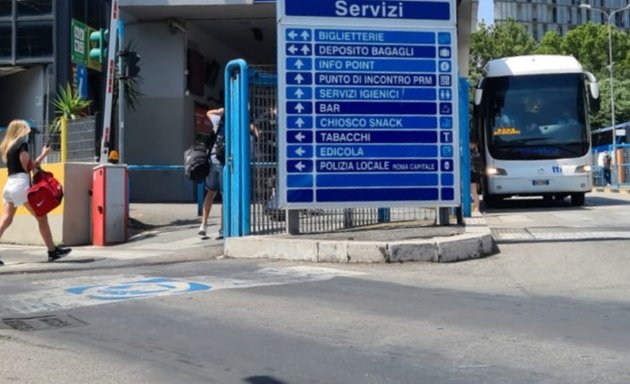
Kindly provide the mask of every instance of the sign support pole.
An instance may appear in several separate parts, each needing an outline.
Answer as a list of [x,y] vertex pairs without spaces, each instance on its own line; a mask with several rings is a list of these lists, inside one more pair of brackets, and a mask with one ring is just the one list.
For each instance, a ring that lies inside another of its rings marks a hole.
[[105,101],[103,115],[103,126],[100,150],[100,164],[108,163],[109,145],[111,129],[112,110],[115,75],[115,64],[116,48],[118,20],[119,16],[118,1],[113,0],[111,8],[110,29],[109,33],[108,54],[106,66],[106,82]]
[[[125,87],[123,79],[124,74],[123,61],[126,59],[120,55],[118,60],[120,75],[119,73],[118,92],[118,116],[119,120],[118,139],[118,143],[119,163],[124,164],[124,142],[125,124],[124,120],[125,98]],[[123,45],[124,43],[124,22],[120,19],[118,23],[119,43],[122,51],[124,49]]]

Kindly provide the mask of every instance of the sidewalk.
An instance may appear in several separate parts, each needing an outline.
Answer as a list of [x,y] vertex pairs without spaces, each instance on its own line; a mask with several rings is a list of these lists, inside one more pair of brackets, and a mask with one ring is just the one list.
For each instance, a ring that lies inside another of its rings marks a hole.
[[45,247],[4,244],[0,244],[0,259],[6,264],[0,267],[0,274],[59,272],[64,271],[123,267],[158,264],[163,264],[212,259],[223,255],[223,241],[214,239],[219,230],[221,205],[214,206],[208,223],[207,237],[203,238],[197,234],[200,222],[196,204],[130,204],[129,240],[125,243],[103,247],[97,246],[74,246],[70,255],[56,262],[48,263]]
[[70,255],[56,262],[48,263],[44,247],[0,244],[0,259],[6,264],[0,268],[0,274],[40,273],[164,264],[213,259],[222,256],[238,258],[284,259],[317,262],[388,262],[421,261],[445,262],[484,257],[494,252],[494,245],[490,231],[483,217],[479,215],[465,220],[465,226],[435,226],[410,222],[384,224],[322,234],[293,236],[287,235],[241,237],[224,240],[215,240],[220,224],[220,204],[213,207],[207,230],[207,237],[203,238],[197,234],[200,221],[196,204],[130,204],[129,242],[104,247],[94,246],[76,246]]
[[612,185],[608,186],[596,186],[593,188],[593,192],[601,192],[622,193],[630,193],[630,185]]

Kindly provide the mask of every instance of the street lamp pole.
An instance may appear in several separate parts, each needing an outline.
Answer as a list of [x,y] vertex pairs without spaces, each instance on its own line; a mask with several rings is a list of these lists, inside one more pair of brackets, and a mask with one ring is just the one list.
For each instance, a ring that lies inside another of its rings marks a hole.
[[611,118],[612,140],[612,165],[616,164],[616,130],[614,93],[613,72],[612,40],[612,24],[613,16],[617,13],[630,9],[630,3],[623,7],[609,13],[599,8],[594,8],[589,4],[581,3],[578,8],[586,9],[603,13],[608,19],[608,27],[609,63],[611,102]]

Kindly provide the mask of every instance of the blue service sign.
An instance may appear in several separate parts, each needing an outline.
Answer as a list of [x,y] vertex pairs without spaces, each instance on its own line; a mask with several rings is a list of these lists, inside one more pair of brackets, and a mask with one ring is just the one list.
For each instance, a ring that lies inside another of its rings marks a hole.
[[452,10],[450,1],[428,1],[406,0],[387,1],[353,0],[319,0],[315,1],[293,0],[284,0],[284,16],[320,17],[345,17],[352,18],[400,20],[450,20]]
[[[279,100],[280,144],[279,166],[281,207],[295,208],[417,206],[455,206],[459,205],[458,147],[457,44],[452,1],[418,1],[322,0],[310,2],[286,0],[279,2]],[[418,28],[418,19],[431,21]]]
[[86,66],[81,64],[76,64],[76,77],[75,82],[77,91],[77,95],[84,99],[88,99],[88,75],[87,71]]

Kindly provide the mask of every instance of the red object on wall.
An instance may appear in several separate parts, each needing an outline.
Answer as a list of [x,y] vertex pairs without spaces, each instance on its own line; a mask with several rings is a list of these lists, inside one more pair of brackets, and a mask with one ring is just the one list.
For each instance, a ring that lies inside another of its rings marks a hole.
[[206,113],[209,108],[203,104],[195,103],[194,109],[195,121],[195,132],[203,134],[211,134],[212,124],[210,120],[207,116]]
[[102,246],[125,242],[128,238],[128,216],[129,212],[128,199],[128,171],[126,165],[110,164],[104,164],[93,168],[92,187],[92,244]]

